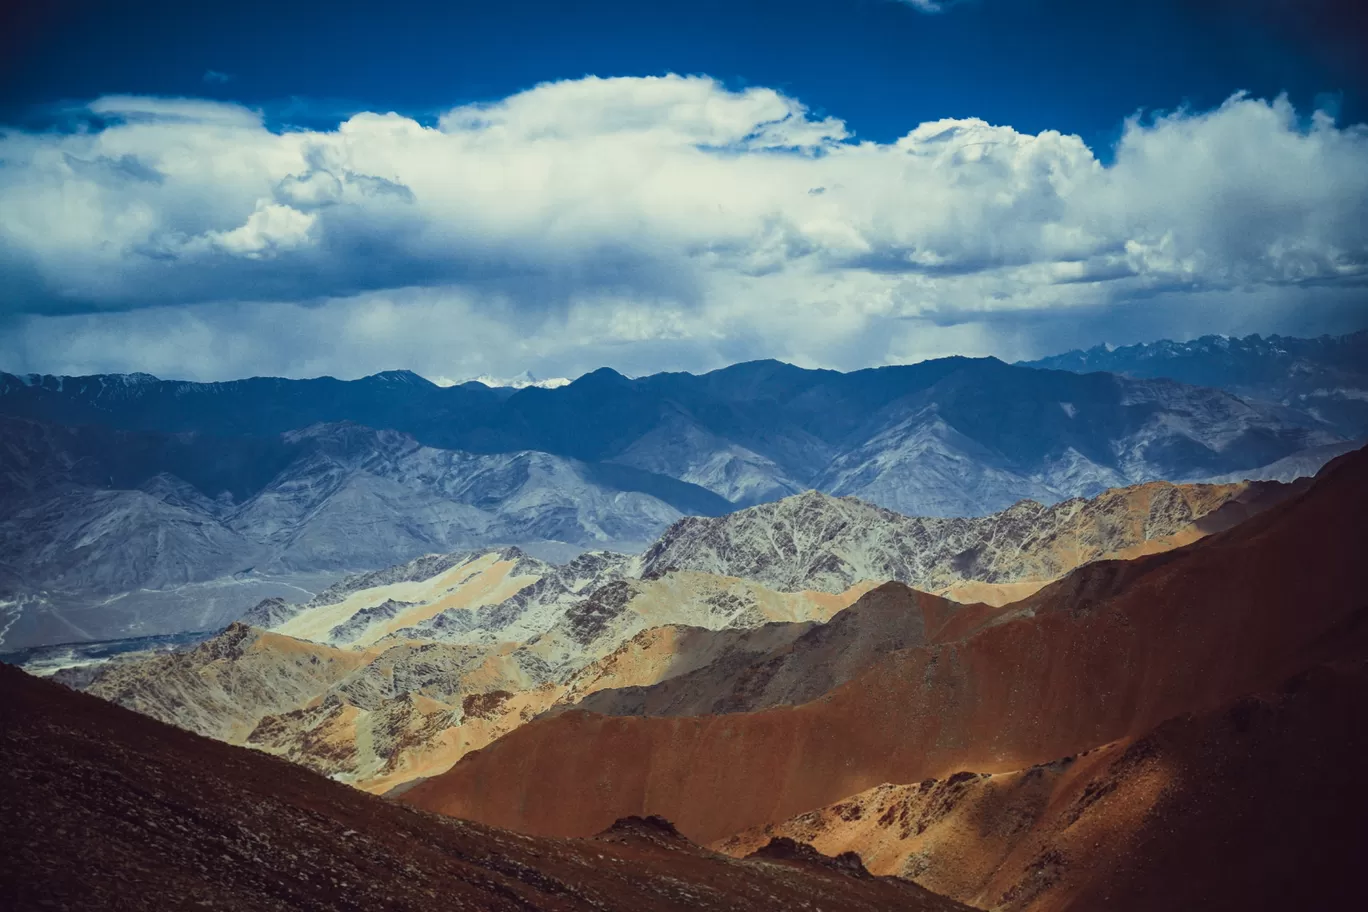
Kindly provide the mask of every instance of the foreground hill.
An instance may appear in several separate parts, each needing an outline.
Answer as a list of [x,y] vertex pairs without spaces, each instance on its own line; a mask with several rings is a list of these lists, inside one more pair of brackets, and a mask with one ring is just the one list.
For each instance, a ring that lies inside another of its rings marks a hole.
[[537,839],[411,811],[333,782],[280,760],[202,738],[0,665],[0,763],[9,781],[0,794],[0,887],[8,909],[97,908],[152,910],[211,907],[243,910],[340,909],[451,910],[579,910],[792,909],[815,903],[829,910],[954,912],[968,909],[906,881],[877,877],[817,857],[732,859],[690,844],[659,821],[623,821],[593,841]]
[[797,706],[707,717],[610,717],[575,710],[527,724],[402,795],[412,805],[542,834],[587,834],[624,814],[659,813],[674,819],[689,837],[709,841],[806,812],[887,782],[910,783],[967,769],[993,773],[1023,769],[1146,732],[1181,713],[1212,711],[1246,694],[1277,687],[1288,677],[1324,661],[1363,655],[1368,631],[1361,585],[1361,549],[1368,536],[1368,454],[1360,450],[1329,465],[1306,492],[1231,529],[1175,551],[1129,561],[1091,563],[1012,607],[1020,615],[957,641],[894,651],[822,698]]
[[981,908],[1000,910],[1129,909],[1353,909],[1368,904],[1368,884],[1357,872],[1368,851],[1368,789],[1361,772],[1368,745],[1368,666],[1360,661],[1312,668],[1278,687],[1211,711],[1172,718],[1141,737],[1128,738],[1049,763],[1007,773],[961,773],[908,785],[881,785],[833,805],[723,840],[719,848],[740,856],[782,837],[807,843],[830,855],[854,850],[875,873],[896,873]]

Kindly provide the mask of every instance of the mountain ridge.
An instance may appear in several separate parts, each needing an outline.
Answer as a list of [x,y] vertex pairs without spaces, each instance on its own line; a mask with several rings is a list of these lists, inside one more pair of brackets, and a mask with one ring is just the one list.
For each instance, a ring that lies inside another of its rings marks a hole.
[[[740,507],[809,487],[862,496],[909,513],[957,515],[991,512],[1025,496],[1051,500],[1159,477],[1175,480],[1256,468],[1312,446],[1339,441],[1322,422],[1300,413],[1250,406],[1212,390],[1153,381],[1045,371],[1005,364],[997,359],[957,357],[843,373],[799,368],[779,362],[746,362],[704,374],[666,373],[631,379],[604,367],[555,390],[527,388],[505,396],[494,391],[393,382],[380,374],[354,381],[259,379],[210,384],[146,380],[135,385],[136,394],[99,376],[34,381],[0,374],[0,414],[71,424],[93,423],[146,431],[270,435],[325,422],[347,421],[407,433],[424,445],[483,454],[533,450],[592,463],[618,464],[698,483]],[[935,498],[899,485],[937,460],[987,464],[996,474],[975,496],[954,495],[942,481]],[[1154,422],[1160,412],[1175,413],[1179,421]]]

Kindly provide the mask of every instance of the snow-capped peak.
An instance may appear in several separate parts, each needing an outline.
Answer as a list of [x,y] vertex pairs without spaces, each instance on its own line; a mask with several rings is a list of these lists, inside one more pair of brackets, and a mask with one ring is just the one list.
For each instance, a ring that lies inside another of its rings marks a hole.
[[453,386],[469,382],[476,382],[488,387],[500,387],[518,389],[533,387],[553,389],[569,385],[572,380],[562,377],[541,379],[528,371],[523,372],[511,378],[501,379],[486,374],[464,380],[455,380],[443,376],[432,379],[438,386]]

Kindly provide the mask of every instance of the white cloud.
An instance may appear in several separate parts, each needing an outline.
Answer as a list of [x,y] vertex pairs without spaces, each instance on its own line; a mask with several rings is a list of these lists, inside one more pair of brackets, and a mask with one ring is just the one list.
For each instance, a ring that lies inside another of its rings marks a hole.
[[1368,272],[1368,132],[1316,115],[1303,124],[1288,103],[1236,96],[1216,110],[1128,121],[1111,165],[1104,166],[1080,138],[1049,131],[1034,135],[972,119],[923,123],[888,145],[853,140],[840,120],[813,117],[799,102],[767,88],[733,92],[704,77],[585,79],[543,85],[492,104],[455,108],[430,127],[394,113],[360,113],[330,131],[271,132],[256,111],[194,99],[101,98],[88,106],[106,125],[80,133],[0,133],[0,261],[11,320],[0,366],[27,370],[144,369],[178,375],[229,376],[252,372],[343,374],[406,366],[434,376],[508,376],[522,370],[568,376],[606,362],[635,373],[763,356],[844,367],[959,351],[1037,354],[1040,327],[1161,313],[1176,328],[1186,300],[1203,327],[1222,312],[1230,325],[1312,306],[1349,309]]
[[897,0],[926,13],[938,13],[955,4],[959,0]]

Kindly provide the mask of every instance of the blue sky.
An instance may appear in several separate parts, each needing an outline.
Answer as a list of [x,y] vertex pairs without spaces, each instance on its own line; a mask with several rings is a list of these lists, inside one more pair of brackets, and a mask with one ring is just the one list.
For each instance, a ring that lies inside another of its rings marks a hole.
[[251,373],[350,375],[399,366],[438,376],[576,373],[606,363],[623,370],[704,369],[751,356],[846,368],[960,352],[1022,358],[1079,345],[1211,332],[1343,332],[1364,325],[1368,148],[1363,29],[1349,0],[1223,0],[1106,4],[1061,0],[577,3],[57,3],[9,22],[0,73],[0,232],[0,367],[67,372],[134,369],[207,379]]
[[773,87],[845,120],[858,137],[887,142],[904,134],[910,124],[949,117],[978,117],[1029,132],[1051,129],[1080,134],[1100,151],[1116,139],[1123,118],[1139,110],[1215,107],[1239,89],[1264,98],[1285,92],[1299,109],[1333,96],[1347,120],[1365,120],[1365,69],[1348,0],[1166,0],[1134,4],[1073,0],[961,0],[932,15],[900,0],[697,0],[484,3],[395,0],[386,3],[203,0],[193,3],[55,1],[46,15],[32,12],[27,37],[5,75],[2,103],[8,120],[35,115],[35,107],[111,94],[203,96],[263,106],[283,123],[322,126],[356,110],[394,110],[427,119],[461,102],[496,100],[541,82],[584,76],[706,74],[733,88],[755,85]]

